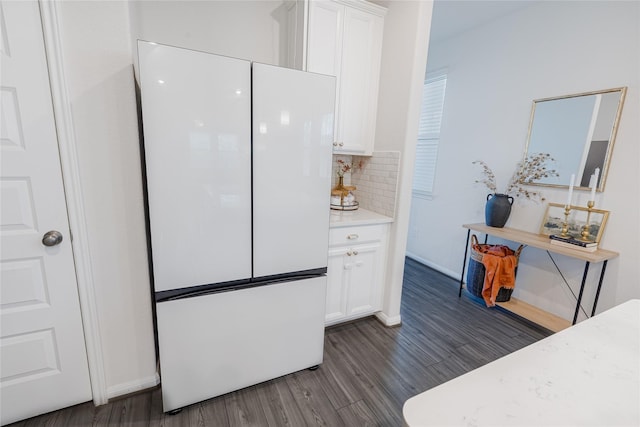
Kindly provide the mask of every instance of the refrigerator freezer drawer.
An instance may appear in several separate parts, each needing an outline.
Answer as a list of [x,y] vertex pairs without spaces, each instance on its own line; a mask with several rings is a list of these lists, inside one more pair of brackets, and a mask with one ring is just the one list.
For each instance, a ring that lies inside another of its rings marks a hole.
[[316,365],[322,362],[324,338],[324,307],[326,295],[326,276],[313,278],[166,302],[157,304],[157,317],[160,352],[161,380],[164,412],[169,411]]

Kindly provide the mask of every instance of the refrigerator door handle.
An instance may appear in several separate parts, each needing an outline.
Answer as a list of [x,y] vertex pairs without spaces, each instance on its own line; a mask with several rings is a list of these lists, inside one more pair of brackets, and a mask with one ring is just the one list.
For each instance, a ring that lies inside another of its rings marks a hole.
[[160,303],[168,301],[174,301],[183,299],[203,296],[218,293],[234,291],[256,287],[289,282],[316,278],[325,276],[326,268],[324,269],[318,269],[315,273],[292,275],[277,277],[272,277],[239,283],[230,283],[223,286],[205,286],[168,296],[163,296],[156,293],[156,302]]
[[196,290],[169,297],[163,298],[156,301],[156,302],[160,303],[168,301],[174,301],[183,299],[196,297],[203,296],[211,294],[224,292],[242,289],[246,288],[250,286],[248,283],[244,285],[236,285],[232,287],[226,287],[212,288],[200,290]]

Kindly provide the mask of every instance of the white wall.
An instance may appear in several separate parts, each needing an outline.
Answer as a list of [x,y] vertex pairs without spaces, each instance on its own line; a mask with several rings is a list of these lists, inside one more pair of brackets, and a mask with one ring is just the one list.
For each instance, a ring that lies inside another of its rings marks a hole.
[[[601,246],[619,252],[621,256],[609,262],[597,312],[639,296],[640,252],[640,143],[639,116],[640,2],[581,1],[577,2],[535,2],[528,8],[429,47],[428,70],[448,68],[448,82],[433,200],[413,199],[408,250],[411,255],[455,277],[460,275],[466,232],[460,224],[484,221],[484,208],[487,189],[473,182],[481,175],[471,162],[478,159],[486,161],[496,173],[499,188],[503,188],[523,154],[532,99],[624,86],[629,86],[605,190],[596,196],[596,207],[612,211]],[[546,252],[530,248],[524,250],[521,258],[515,296],[568,319],[572,318],[575,302]],[[508,226],[537,232],[545,209],[545,204],[515,202]],[[555,260],[576,293],[585,264],[569,258],[554,255]],[[585,309],[590,313],[600,265],[592,265],[585,295]],[[566,190],[541,188],[548,201],[562,203],[566,200]],[[586,205],[588,192],[579,192],[574,197],[574,204]]]
[[136,109],[127,6],[126,2],[66,1],[58,4],[64,62],[77,143],[92,265],[105,366],[107,393],[111,397],[156,385],[156,369],[145,229]]
[[130,1],[132,37],[150,41],[214,53],[269,64],[285,66],[287,62],[287,11],[284,2],[279,0],[207,1]]
[[387,324],[396,324],[400,322],[400,307],[405,253],[411,196],[411,187],[415,148],[417,136],[419,112],[426,60],[433,2],[429,1],[390,1],[378,3],[388,8],[385,21],[375,142],[375,151],[400,151],[400,169],[395,220],[391,228],[386,284],[382,313],[379,317]]

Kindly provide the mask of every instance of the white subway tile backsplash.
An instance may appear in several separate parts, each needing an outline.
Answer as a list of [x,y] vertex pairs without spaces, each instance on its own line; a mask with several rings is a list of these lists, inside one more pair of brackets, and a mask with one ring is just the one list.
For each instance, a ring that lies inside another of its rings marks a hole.
[[350,172],[344,174],[344,185],[356,185],[355,195],[361,207],[390,217],[395,217],[395,210],[400,162],[400,151],[378,151],[369,157],[334,155],[332,187],[336,185],[338,168],[337,160],[340,159],[349,164],[358,165],[363,167],[356,167]]
[[363,160],[363,167],[353,171],[351,178],[351,183],[357,187],[356,193],[356,197],[362,208],[368,209],[387,216],[395,217],[395,210],[400,160],[400,152],[394,151],[374,152],[371,157],[354,157],[354,161]]

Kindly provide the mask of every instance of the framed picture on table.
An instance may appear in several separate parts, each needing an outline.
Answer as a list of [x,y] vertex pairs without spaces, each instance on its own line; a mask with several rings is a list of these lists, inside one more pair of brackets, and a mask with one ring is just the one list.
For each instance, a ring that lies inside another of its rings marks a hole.
[[[597,209],[591,209],[590,216],[588,207],[577,206],[571,205],[569,214],[567,219],[568,229],[568,234],[577,239],[581,238],[581,234],[584,226],[589,220],[589,240],[600,242],[609,215],[609,211]],[[565,221],[565,205],[554,203],[549,203],[546,210],[540,229],[540,234],[544,235],[561,234],[564,221]]]

